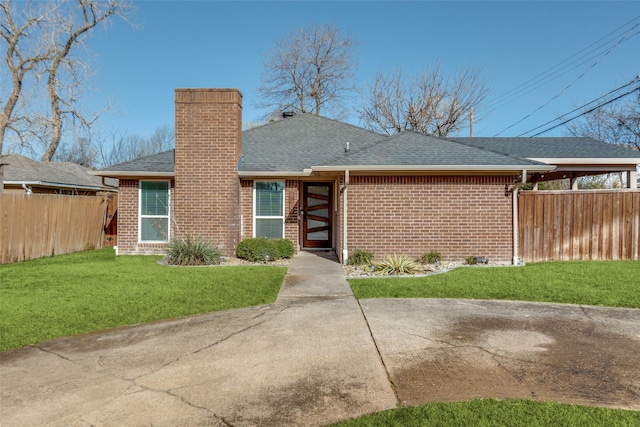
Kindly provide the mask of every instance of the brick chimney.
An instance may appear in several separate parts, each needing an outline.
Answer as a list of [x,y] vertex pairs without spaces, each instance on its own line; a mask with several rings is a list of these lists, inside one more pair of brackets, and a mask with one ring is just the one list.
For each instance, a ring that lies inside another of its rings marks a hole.
[[175,89],[175,190],[173,200],[173,213],[176,225],[174,236],[179,237],[189,235],[193,237],[200,237],[222,246],[225,255],[233,255],[240,237],[240,210],[238,164],[242,147],[242,94],[236,89]]

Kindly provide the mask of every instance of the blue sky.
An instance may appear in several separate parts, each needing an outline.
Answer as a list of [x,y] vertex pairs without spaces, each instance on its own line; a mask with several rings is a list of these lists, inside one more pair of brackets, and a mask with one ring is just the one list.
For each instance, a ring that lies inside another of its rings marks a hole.
[[[640,2],[551,2],[504,1],[500,2],[362,1],[340,2],[287,1],[233,2],[205,1],[138,1],[132,19],[134,26],[115,20],[107,31],[96,31],[89,41],[95,73],[89,98],[91,106],[110,104],[110,110],[101,117],[102,136],[112,133],[150,135],[157,126],[173,125],[173,89],[179,87],[236,87],[243,93],[243,121],[256,122],[266,111],[256,109],[263,57],[276,41],[295,29],[313,23],[332,23],[357,40],[357,83],[364,88],[371,82],[378,68],[414,73],[439,63],[444,75],[453,74],[465,68],[479,69],[489,90],[487,106],[500,96],[560,63],[625,24],[640,24]],[[500,135],[516,136],[590,101],[628,82],[640,73],[640,35],[636,34],[604,55],[588,56],[594,48],[585,50],[585,63],[554,79],[550,83],[496,110],[485,109],[476,113],[481,120],[475,124],[475,136],[494,136],[549,101],[575,80],[573,84],[545,108]],[[559,128],[543,136],[563,135],[567,130]],[[347,121],[359,125],[355,111]],[[639,25],[627,35],[640,32]],[[468,129],[460,134],[467,137]]]

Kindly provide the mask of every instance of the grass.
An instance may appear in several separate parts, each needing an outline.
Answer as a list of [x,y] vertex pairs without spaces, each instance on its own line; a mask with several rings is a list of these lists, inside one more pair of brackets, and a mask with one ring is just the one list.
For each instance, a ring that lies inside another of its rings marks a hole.
[[116,256],[111,248],[106,249],[59,256],[0,266],[0,351],[21,347],[53,338],[119,326],[214,311],[264,304],[274,302],[286,272],[283,267],[246,266],[179,268],[157,265],[158,256]]
[[546,402],[517,399],[511,399],[500,401],[493,399],[479,399],[466,402],[438,403],[414,407],[389,410],[335,424],[341,427],[394,426],[413,427],[423,426],[456,427],[463,426],[486,427],[531,427],[564,426],[598,427],[605,426],[630,427],[640,425],[640,412]]
[[442,274],[412,278],[379,278],[351,279],[350,283],[356,298],[449,298],[511,300],[562,303],[617,307],[640,308],[640,261],[580,261],[574,262],[564,261],[529,264],[523,267],[469,267],[461,268]]

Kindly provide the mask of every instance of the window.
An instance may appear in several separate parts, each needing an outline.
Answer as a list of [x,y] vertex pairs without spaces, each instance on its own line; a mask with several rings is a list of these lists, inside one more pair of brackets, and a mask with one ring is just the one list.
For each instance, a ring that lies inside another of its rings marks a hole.
[[140,211],[139,232],[139,242],[165,242],[169,241],[169,197],[170,183],[167,181],[140,181],[139,203]]
[[256,181],[254,185],[254,237],[282,238],[284,235],[284,182],[270,182]]

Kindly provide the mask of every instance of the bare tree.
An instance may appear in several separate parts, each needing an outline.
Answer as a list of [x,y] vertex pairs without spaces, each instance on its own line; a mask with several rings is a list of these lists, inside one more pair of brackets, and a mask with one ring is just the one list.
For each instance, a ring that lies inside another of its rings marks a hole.
[[[575,136],[586,136],[609,143],[624,146],[636,150],[640,150],[640,102],[633,101],[626,103],[614,103],[596,110],[584,116],[583,120],[570,122],[566,125],[570,133]],[[625,182],[622,172],[600,176],[587,176],[580,179],[579,184],[580,188],[621,188]]]
[[[77,12],[58,10],[58,18],[55,23],[55,27],[59,32],[51,60],[48,67],[47,91],[49,96],[51,111],[50,122],[52,130],[52,137],[42,158],[43,161],[50,161],[59,145],[62,135],[64,116],[68,116],[87,127],[97,119],[95,115],[91,118],[87,118],[77,107],[76,97],[77,89],[82,86],[83,74],[80,70],[84,64],[77,58],[70,57],[73,48],[84,47],[85,36],[92,29],[112,16],[124,12],[123,4],[116,0],[101,1],[97,0],[77,0]],[[66,79],[60,74],[66,74]]]
[[27,121],[27,116],[15,113],[22,95],[26,77],[41,63],[50,58],[51,54],[50,49],[45,40],[38,39],[37,35],[43,22],[49,18],[50,10],[37,7],[30,3],[24,3],[24,9],[19,11],[12,7],[10,0],[0,3],[0,39],[6,47],[6,52],[4,56],[6,68],[2,67],[0,76],[4,82],[10,82],[10,85],[2,85],[0,89],[3,102],[3,108],[0,114],[0,152],[1,154],[7,130],[13,131],[23,144],[26,137],[26,130],[22,127]]
[[107,166],[128,161],[141,157],[154,154],[173,149],[175,144],[175,132],[173,127],[165,125],[156,128],[151,136],[146,138],[136,134],[132,135],[112,134],[110,144],[103,143],[98,146],[100,162],[102,166]]
[[[83,61],[86,56],[83,52],[87,38],[93,28],[100,24],[106,24],[111,16],[124,16],[130,8],[124,0],[63,0],[40,2],[28,0],[14,4],[9,0],[3,0],[0,4],[0,39],[6,47],[5,61],[7,69],[0,71],[0,75],[10,76],[11,87],[7,94],[2,93],[3,112],[0,116],[0,153],[8,131],[12,131],[19,145],[26,146],[39,139],[46,147],[42,160],[51,160],[60,143],[65,125],[72,124],[88,127],[96,120],[97,115],[89,116],[79,110],[79,92],[85,81],[88,69]],[[25,81],[29,82],[32,92],[27,95],[24,90]],[[49,106],[38,108],[42,103]]]
[[175,144],[175,132],[174,128],[168,125],[166,125],[157,127],[149,138],[147,138],[147,153],[141,155],[146,155],[158,153],[169,150],[174,148]]
[[259,107],[272,109],[267,116],[275,112],[290,111],[302,113],[310,113],[318,115],[322,113],[336,117],[344,114],[342,102],[350,96],[355,89],[354,78],[355,61],[354,56],[355,41],[350,36],[343,36],[336,25],[324,24],[302,28],[277,41],[275,47],[268,53],[264,63],[265,68],[262,75],[262,82],[259,90],[262,100]]
[[75,140],[73,144],[69,147],[62,145],[59,146],[52,160],[58,162],[69,162],[79,164],[88,168],[93,169],[97,166],[98,158],[98,151],[90,139],[84,137],[80,137]]
[[364,126],[374,131],[390,135],[408,130],[440,137],[444,137],[461,129],[468,120],[472,107],[477,109],[488,93],[477,71],[465,70],[455,76],[446,78],[441,75],[438,65],[432,69],[425,69],[416,76],[405,76],[398,69],[389,76],[380,70],[377,74],[374,82],[369,89],[369,93],[365,95],[362,108],[358,110]]
[[584,120],[569,122],[567,125],[570,133],[575,136],[589,136],[595,139],[640,150],[640,102],[633,101],[628,103],[614,104],[598,109],[584,116]]

